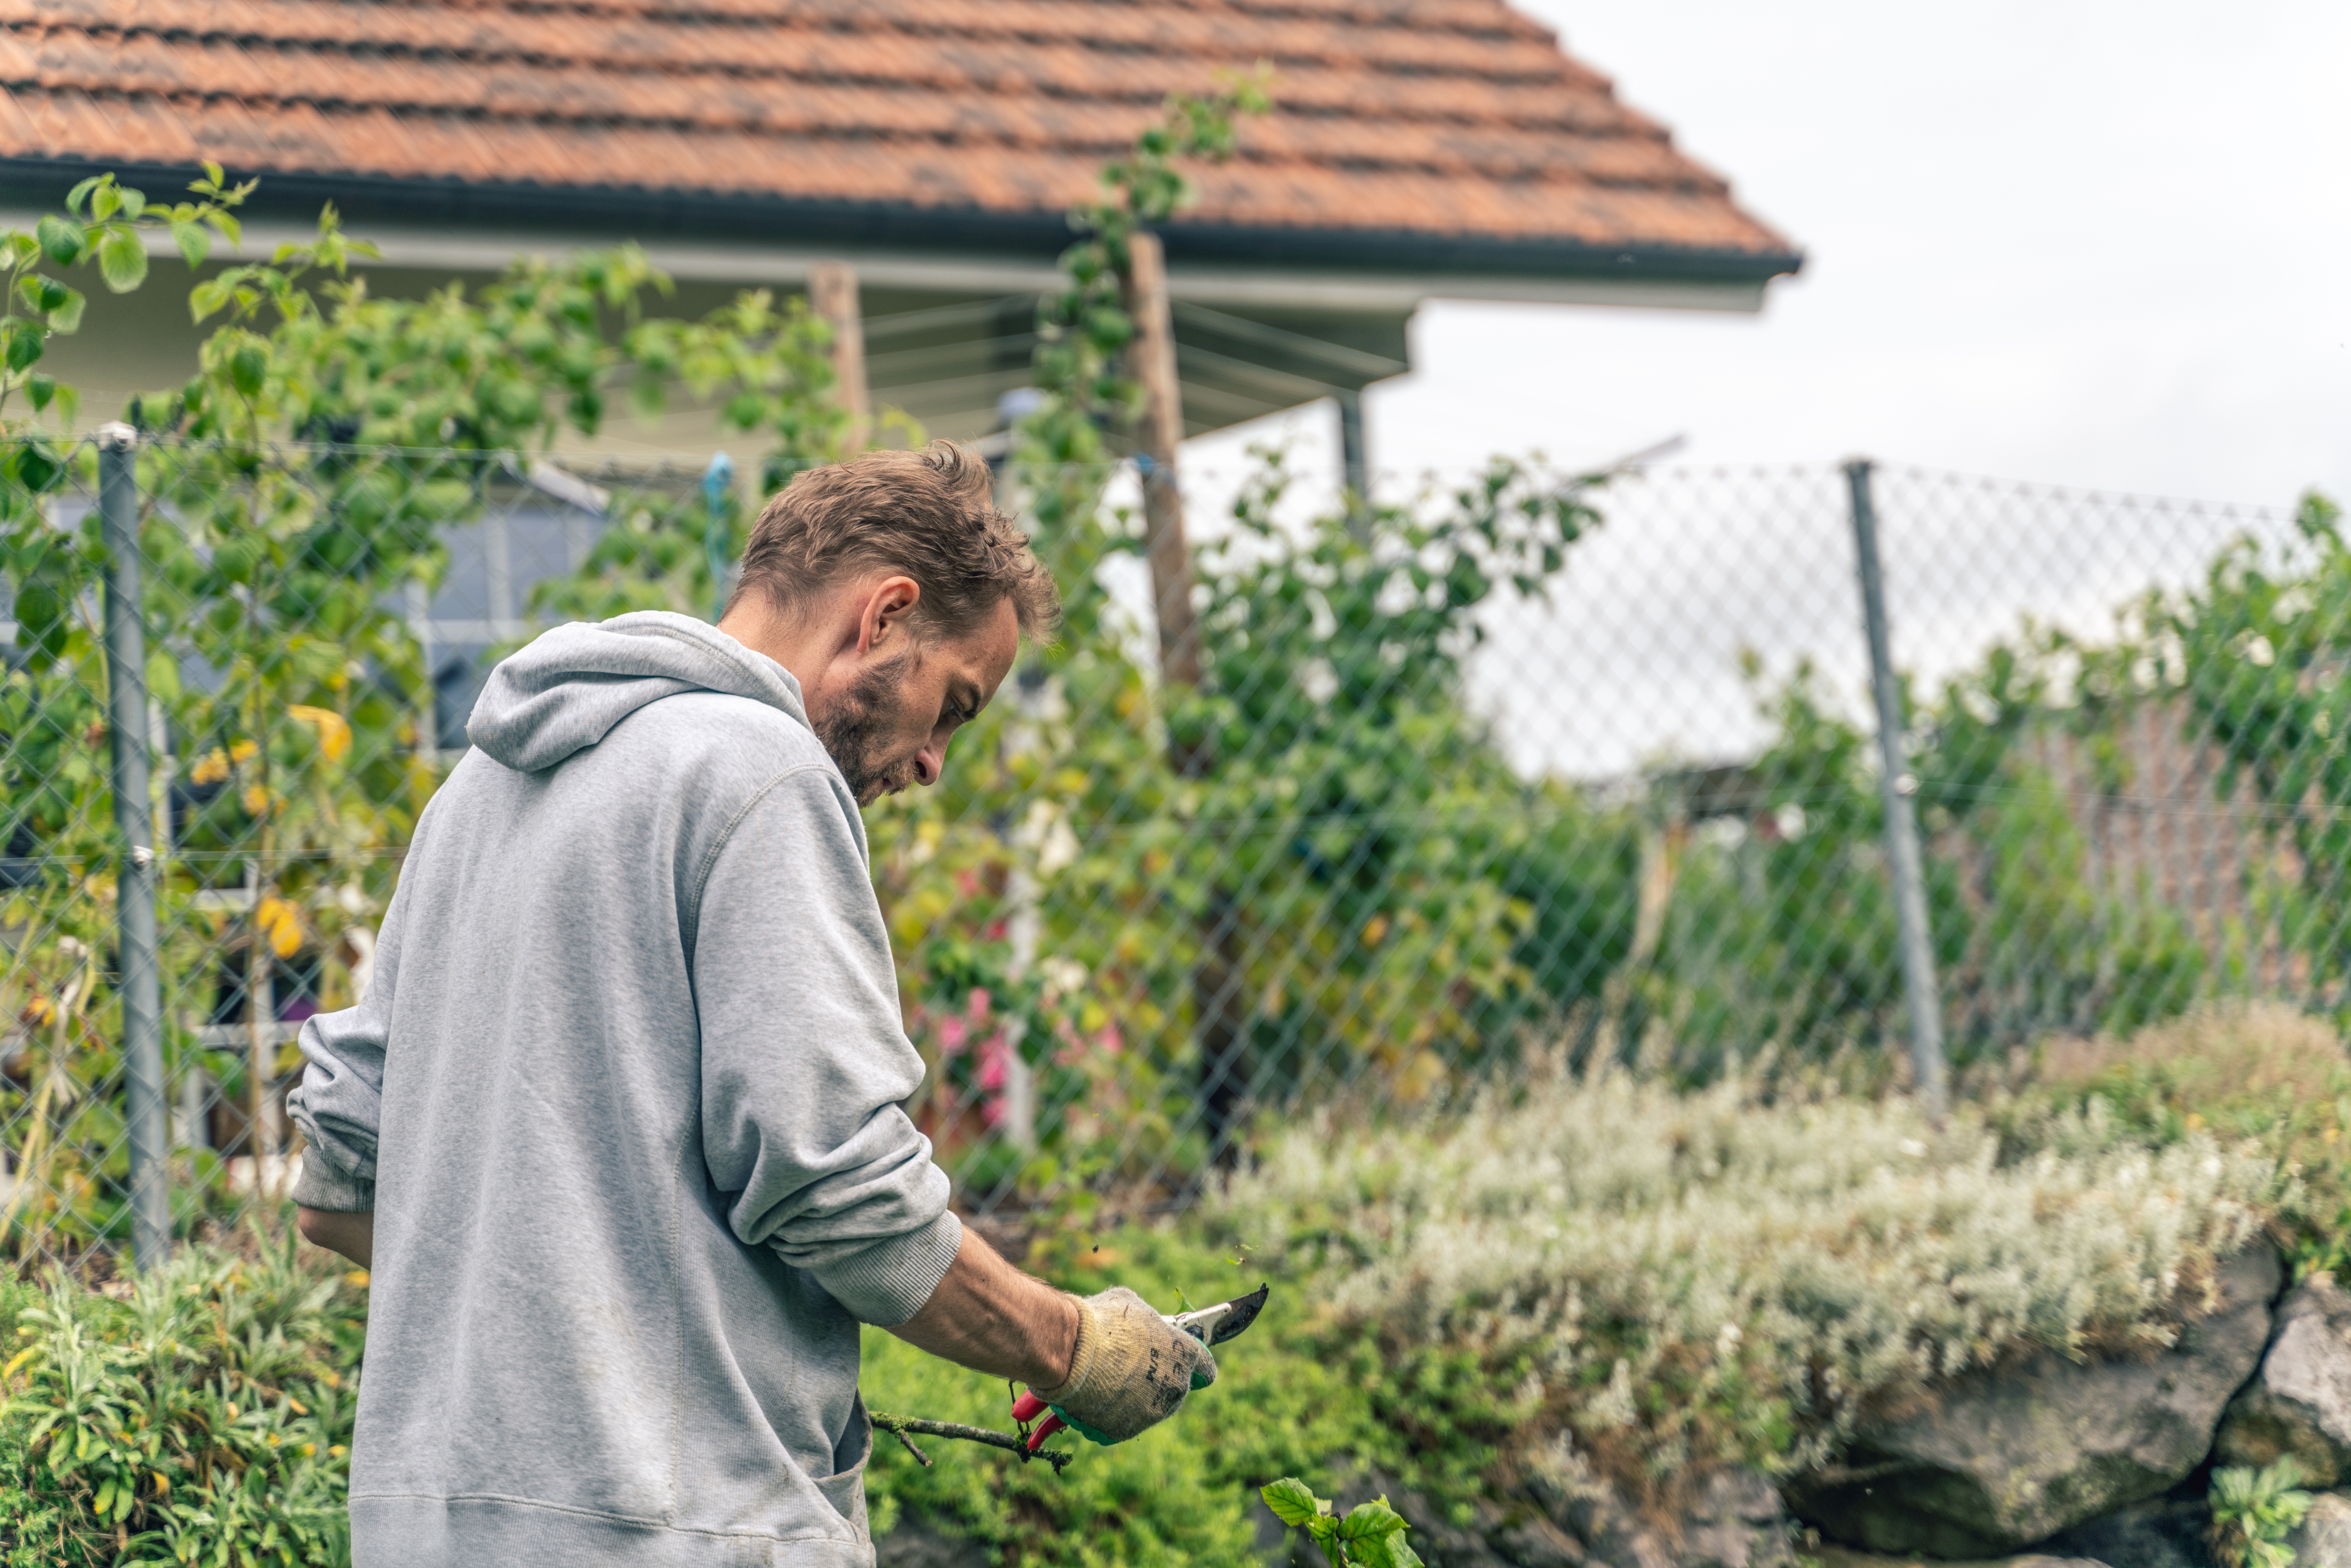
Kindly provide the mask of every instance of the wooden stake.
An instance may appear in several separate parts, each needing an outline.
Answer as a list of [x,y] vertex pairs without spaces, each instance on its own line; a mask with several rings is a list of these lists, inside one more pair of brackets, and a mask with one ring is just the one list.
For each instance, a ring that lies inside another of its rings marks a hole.
[[865,365],[859,285],[854,270],[846,263],[829,261],[814,263],[808,280],[810,309],[831,327],[836,399],[852,417],[846,445],[851,454],[863,449],[870,433],[871,418]]
[[1145,410],[1137,434],[1144,469],[1146,539],[1156,610],[1163,681],[1171,685],[1197,686],[1202,677],[1201,655],[1192,601],[1192,580],[1176,467],[1177,448],[1183,434],[1183,421],[1163,248],[1157,235],[1139,231],[1129,237],[1130,266],[1126,306],[1136,329],[1128,348],[1130,371],[1145,390]]

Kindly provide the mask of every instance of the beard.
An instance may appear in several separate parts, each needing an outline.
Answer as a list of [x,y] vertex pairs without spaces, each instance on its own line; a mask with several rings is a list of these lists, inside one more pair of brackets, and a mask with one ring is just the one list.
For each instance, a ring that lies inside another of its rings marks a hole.
[[880,797],[904,789],[912,780],[913,758],[890,758],[886,754],[883,716],[895,705],[899,685],[911,658],[910,651],[864,672],[850,688],[835,696],[813,725],[816,735],[836,764],[860,806],[869,805]]

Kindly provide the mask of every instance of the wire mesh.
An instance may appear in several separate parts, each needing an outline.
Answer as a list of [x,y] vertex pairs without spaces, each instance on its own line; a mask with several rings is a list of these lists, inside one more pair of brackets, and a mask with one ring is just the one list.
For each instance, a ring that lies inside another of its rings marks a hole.
[[[945,783],[872,810],[874,878],[896,943],[906,1024],[929,1072],[909,1106],[974,1214],[1042,1202],[1181,1203],[1270,1121],[1311,1108],[1364,1118],[1433,1104],[1511,1072],[1531,1049],[1633,1059],[1696,1080],[1757,1053],[1901,1064],[1902,1000],[1844,475],[1830,466],[1564,476],[1522,467],[1426,482],[1411,499],[1364,508],[1284,489],[1279,472],[1186,477],[1233,507],[1194,522],[1203,685],[1162,681],[1135,520],[1115,507],[1044,546],[1073,602],[1063,643],[1027,653],[990,712],[957,741]],[[1921,824],[1946,1033],[1962,1059],[2066,1031],[2121,1030],[2218,996],[2257,994],[2342,1008],[2351,570],[2327,510],[2218,507],[1880,468],[1877,502],[1897,658],[1909,691],[1906,794]],[[731,493],[714,508],[693,469],[556,467],[493,455],[300,446],[236,450],[147,442],[138,453],[154,792],[173,1227],[193,1235],[282,1207],[301,1155],[284,1109],[301,1019],[355,1000],[415,817],[465,745],[465,718],[491,664],[550,623],[654,607],[707,615],[752,508]],[[23,442],[0,452],[5,859],[0,859],[0,1228],[17,1260],[70,1260],[129,1241],[113,823],[93,453]]]

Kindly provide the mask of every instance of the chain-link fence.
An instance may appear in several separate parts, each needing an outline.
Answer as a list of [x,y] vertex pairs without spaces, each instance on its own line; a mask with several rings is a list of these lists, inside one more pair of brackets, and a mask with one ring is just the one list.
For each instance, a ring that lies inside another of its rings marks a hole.
[[[1063,643],[1028,654],[989,714],[957,741],[946,783],[870,812],[875,873],[898,948],[908,1027],[931,1071],[911,1106],[975,1213],[1046,1199],[1177,1203],[1267,1120],[1314,1105],[1364,1117],[1435,1103],[1552,1048],[1703,1078],[1734,1058],[1897,1060],[1910,1034],[1886,801],[1917,819],[1931,1012],[1960,1060],[2061,1031],[2121,1030],[2216,995],[2257,992],[2340,1007],[2351,775],[2351,568],[2328,512],[2204,507],[1888,468],[1873,476],[1895,662],[1909,676],[1896,789],[1882,792],[1847,471],[1810,467],[1567,476],[1512,467],[1432,485],[1411,503],[1315,508],[1270,472],[1186,482],[1234,502],[1224,521],[1194,517],[1201,685],[1163,682],[1132,528],[1111,508],[1086,536],[1042,540],[1073,601]],[[463,747],[465,716],[491,662],[548,623],[650,607],[709,615],[748,509],[723,475],[517,462],[491,454],[146,444],[112,452],[22,442],[0,450],[3,848],[0,862],[0,1228],[15,1258],[69,1258],[234,1224],[251,1204],[281,1205],[300,1154],[284,1110],[302,1019],[355,999],[415,815]]]

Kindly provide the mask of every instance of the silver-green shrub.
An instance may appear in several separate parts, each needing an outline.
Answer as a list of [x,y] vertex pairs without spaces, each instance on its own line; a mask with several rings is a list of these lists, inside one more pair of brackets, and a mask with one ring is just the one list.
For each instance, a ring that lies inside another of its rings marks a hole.
[[1511,1094],[1491,1094],[1456,1117],[1398,1132],[1313,1122],[1280,1137],[1216,1199],[1216,1218],[1228,1236],[1318,1284],[1332,1311],[1409,1342],[1465,1347],[1513,1365],[1583,1443],[1666,1475],[1694,1459],[1730,1459],[1791,1469],[1824,1458],[1866,1403],[2032,1346],[2080,1356],[2168,1344],[2181,1322],[2211,1305],[2215,1260],[2249,1243],[2289,1192],[2273,1157],[2198,1133],[2164,1148],[2130,1134],[2101,1103],[2042,1119],[2030,1151],[2002,1163],[1998,1138],[1967,1112],[1938,1133],[1908,1101],[1838,1095],[1767,1099],[1739,1079],[1691,1095],[1614,1071],[1584,1078],[1549,1070]]

